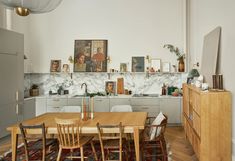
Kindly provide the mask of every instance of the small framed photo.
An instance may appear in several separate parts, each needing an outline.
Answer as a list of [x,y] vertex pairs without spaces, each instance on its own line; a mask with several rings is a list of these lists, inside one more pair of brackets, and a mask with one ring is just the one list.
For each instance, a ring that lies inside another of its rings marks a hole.
[[70,69],[69,64],[63,64],[62,68],[62,72],[66,73],[70,73]]
[[105,84],[105,90],[108,96],[109,95],[116,95],[116,82],[114,81],[106,81]]
[[50,68],[50,72],[61,72],[61,60],[51,60]]
[[143,56],[139,57],[132,57],[132,72],[144,72],[145,70],[145,57]]
[[120,63],[120,72],[127,72],[127,63]]
[[168,62],[163,62],[162,65],[162,72],[170,72],[170,63]]
[[151,59],[151,64],[150,71],[153,72],[161,72],[161,59],[157,59],[153,58],[155,59]]

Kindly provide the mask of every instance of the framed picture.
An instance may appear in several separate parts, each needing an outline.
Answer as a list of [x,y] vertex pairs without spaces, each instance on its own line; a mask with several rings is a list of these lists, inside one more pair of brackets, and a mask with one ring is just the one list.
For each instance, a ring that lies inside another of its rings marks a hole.
[[127,72],[127,63],[120,63],[120,72]]
[[61,72],[61,60],[51,60],[50,68],[50,72]]
[[151,64],[150,71],[153,72],[161,72],[161,59],[151,59]]
[[163,62],[162,65],[162,72],[170,72],[170,63],[168,62]]
[[75,40],[74,51],[74,72],[107,72],[107,40]]
[[132,57],[132,72],[144,72],[145,70],[145,57]]
[[62,68],[62,72],[66,73],[70,73],[70,69],[69,64],[63,64]]
[[106,81],[105,84],[105,90],[108,96],[109,95],[115,95],[116,93],[116,82],[114,81]]

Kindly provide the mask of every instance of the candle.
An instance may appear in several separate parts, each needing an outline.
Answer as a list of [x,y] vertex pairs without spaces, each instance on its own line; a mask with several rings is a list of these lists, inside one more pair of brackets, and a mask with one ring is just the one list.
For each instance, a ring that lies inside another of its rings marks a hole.
[[82,101],[81,114],[81,118],[82,120],[84,116],[83,113],[84,100],[82,97]]
[[91,101],[91,119],[95,118],[94,117],[94,98],[92,96]]

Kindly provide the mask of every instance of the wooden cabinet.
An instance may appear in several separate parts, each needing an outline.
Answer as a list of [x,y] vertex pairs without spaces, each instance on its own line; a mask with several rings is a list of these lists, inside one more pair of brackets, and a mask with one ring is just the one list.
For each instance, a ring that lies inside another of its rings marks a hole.
[[191,144],[197,156],[200,161],[231,161],[231,155],[232,157],[231,148],[232,144],[231,137],[231,93],[227,91],[215,91],[203,92],[199,89],[191,85],[183,84],[183,118],[185,133],[187,138]]

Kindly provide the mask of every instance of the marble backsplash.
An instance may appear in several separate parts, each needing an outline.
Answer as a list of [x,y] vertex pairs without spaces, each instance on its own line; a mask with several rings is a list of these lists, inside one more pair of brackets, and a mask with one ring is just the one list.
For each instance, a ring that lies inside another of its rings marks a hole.
[[122,74],[118,73],[81,73],[65,74],[67,73],[45,74],[32,73],[30,74],[25,74],[24,79],[24,85],[25,92],[26,94],[33,83],[39,85],[40,93],[41,95],[48,94],[50,90],[54,93],[58,90],[59,86],[63,86],[64,88],[69,90],[69,94],[83,94],[85,89],[81,89],[81,84],[85,82],[88,87],[88,92],[105,92],[105,81],[111,80],[116,82],[117,78],[124,77],[124,85],[125,89],[131,90],[132,92],[137,94],[142,93],[156,93],[161,94],[161,88],[164,83],[169,86],[176,86],[180,88],[182,87],[182,83],[186,82],[187,77],[187,73],[157,73],[150,75],[145,74],[147,73],[126,73]]

